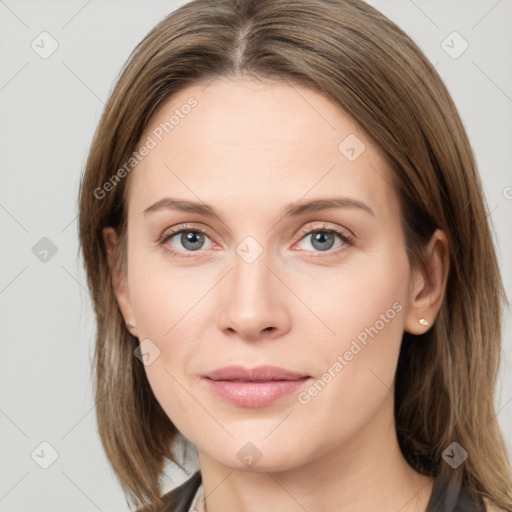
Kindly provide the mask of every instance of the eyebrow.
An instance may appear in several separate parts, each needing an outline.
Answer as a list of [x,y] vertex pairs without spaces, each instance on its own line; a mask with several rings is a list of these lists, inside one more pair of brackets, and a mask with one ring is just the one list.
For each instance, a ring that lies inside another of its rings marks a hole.
[[[336,197],[332,198],[323,198],[286,204],[281,213],[281,218],[298,216],[317,211],[336,208],[352,208],[361,210],[375,217],[374,211],[369,206],[362,202],[351,198],[343,197]],[[173,210],[194,213],[217,219],[222,221],[222,217],[219,211],[214,207],[205,203],[178,199],[165,197],[146,208],[142,213],[146,215],[152,212],[163,210]]]

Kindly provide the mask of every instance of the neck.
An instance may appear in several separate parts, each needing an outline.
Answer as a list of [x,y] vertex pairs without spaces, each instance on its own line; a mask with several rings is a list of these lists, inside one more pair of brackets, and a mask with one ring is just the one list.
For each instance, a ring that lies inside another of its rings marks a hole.
[[249,471],[230,468],[220,464],[199,449],[198,454],[205,496],[207,512],[222,512],[234,510],[242,512],[267,512],[269,507],[284,512],[361,512],[425,512],[433,487],[433,479],[418,473],[409,466],[402,455],[397,441],[392,403],[384,404],[375,418],[348,440],[336,446],[324,456],[280,471],[272,471],[271,467],[264,469],[257,464]]

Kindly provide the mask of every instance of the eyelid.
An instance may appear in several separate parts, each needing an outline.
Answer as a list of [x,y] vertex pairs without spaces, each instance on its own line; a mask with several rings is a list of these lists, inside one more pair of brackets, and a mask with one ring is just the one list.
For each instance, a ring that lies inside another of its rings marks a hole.
[[332,250],[322,251],[301,251],[308,253],[310,258],[329,258],[338,257],[352,246],[354,245],[354,242],[357,237],[349,230],[347,228],[343,228],[337,225],[330,225],[324,220],[321,225],[312,227],[310,223],[300,229],[298,233],[300,237],[298,241],[294,243],[294,247],[307,237],[316,232],[327,232],[336,235],[340,238],[342,243],[340,247]]
[[158,242],[162,243],[169,238],[181,232],[186,230],[198,232],[203,233],[209,236],[209,238],[212,238],[209,228],[208,228],[203,225],[198,226],[197,224],[188,223],[184,223],[172,228],[166,229],[159,237]]
[[331,226],[327,221],[322,221],[322,225],[314,227],[311,227],[311,223],[307,224],[299,229],[298,234],[300,237],[299,242],[303,237],[315,232],[324,231],[331,232],[335,233],[339,235],[343,238],[351,241],[356,238],[354,234],[349,230],[333,224]]
[[204,234],[210,239],[213,245],[218,247],[218,245],[212,238],[209,233],[209,229],[202,224],[200,228],[193,224],[185,223],[172,228],[166,229],[158,239],[158,245],[164,247],[164,250],[168,252],[171,256],[185,259],[191,257],[197,256],[193,253],[201,253],[205,252],[201,250],[195,251],[183,251],[172,247],[165,242],[184,231],[192,231]]

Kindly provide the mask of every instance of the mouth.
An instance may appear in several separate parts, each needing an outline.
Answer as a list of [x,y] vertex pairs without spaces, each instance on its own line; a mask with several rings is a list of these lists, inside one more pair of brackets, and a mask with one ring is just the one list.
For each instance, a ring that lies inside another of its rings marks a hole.
[[255,408],[266,406],[296,391],[312,378],[310,375],[295,372],[281,368],[270,366],[263,366],[252,369],[248,369],[241,366],[231,366],[212,371],[202,376],[208,387],[215,395],[232,404],[240,407]]
[[261,366],[251,369],[246,368],[242,366],[230,366],[217,369],[202,376],[216,381],[220,380],[229,381],[254,382],[285,381],[300,380],[311,375],[295,372],[274,366]]

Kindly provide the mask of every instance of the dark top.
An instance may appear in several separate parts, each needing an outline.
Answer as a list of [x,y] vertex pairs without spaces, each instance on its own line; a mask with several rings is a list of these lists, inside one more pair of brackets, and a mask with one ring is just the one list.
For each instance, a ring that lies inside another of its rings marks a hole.
[[202,481],[200,471],[197,471],[187,480],[180,485],[163,496],[163,498],[165,505],[161,512],[187,512],[192,503],[194,496]]
[[[194,497],[202,481],[200,471],[196,471],[190,478],[174,489],[162,496],[165,504],[161,512],[187,512],[192,503]],[[466,489],[462,489],[458,496],[454,506],[446,506],[439,509],[435,512],[485,512],[486,508],[482,500],[477,502],[473,501]]]

